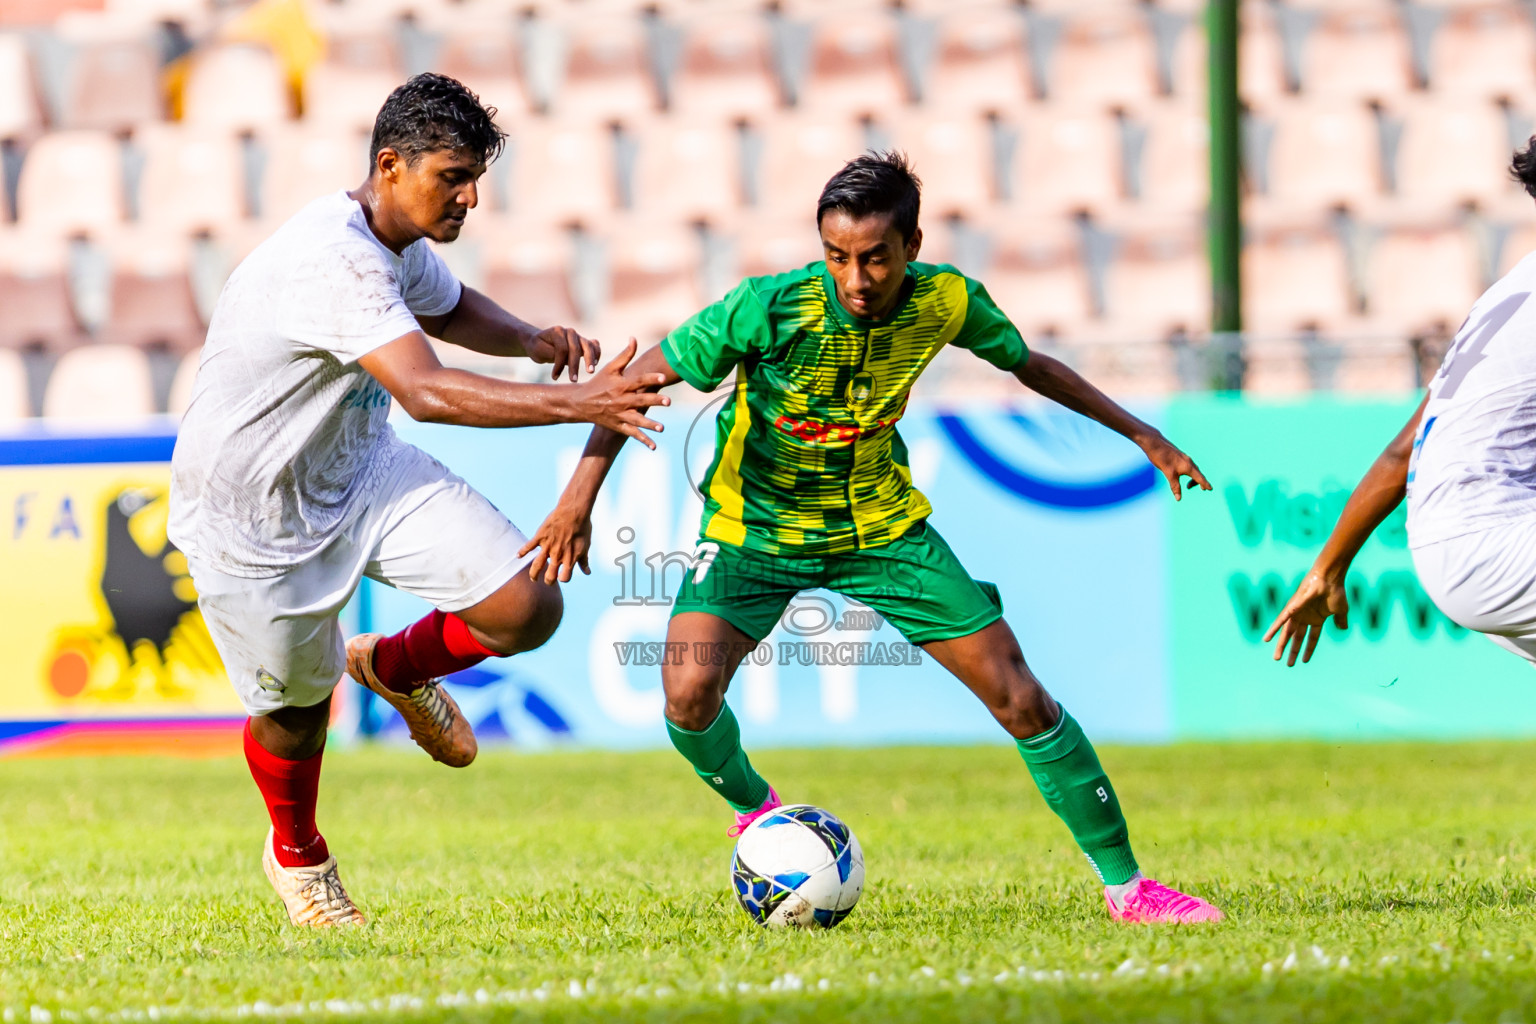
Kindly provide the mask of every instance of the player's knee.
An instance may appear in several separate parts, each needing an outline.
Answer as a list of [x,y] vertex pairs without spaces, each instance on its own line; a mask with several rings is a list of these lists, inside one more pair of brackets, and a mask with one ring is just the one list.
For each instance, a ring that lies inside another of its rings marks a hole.
[[1047,731],[1054,725],[1057,717],[1057,705],[1053,698],[1033,677],[1026,674],[1016,678],[1003,690],[1003,701],[991,710],[998,722],[1014,738],[1025,739]]
[[682,728],[697,731],[707,729],[718,715],[723,696],[719,679],[719,671],[711,666],[687,664],[683,665],[666,665],[663,669],[663,686],[666,700],[665,715],[670,722]]
[[508,656],[536,649],[548,641],[557,629],[563,617],[563,596],[557,584],[539,584],[527,597],[505,613],[487,629],[479,630],[484,634],[486,646],[501,656]]

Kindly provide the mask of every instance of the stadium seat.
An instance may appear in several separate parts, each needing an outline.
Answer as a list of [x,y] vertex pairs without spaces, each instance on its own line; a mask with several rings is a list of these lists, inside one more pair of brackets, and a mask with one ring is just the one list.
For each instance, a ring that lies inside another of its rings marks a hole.
[[935,45],[935,59],[928,73],[924,103],[945,112],[988,111],[1003,105],[1017,105],[1027,99],[1029,81],[1024,42],[1024,21],[1016,7],[993,6],[961,11],[953,10],[934,12],[940,17]]
[[105,342],[183,353],[201,344],[205,331],[195,304],[189,276],[188,240],[142,229],[121,232],[106,239],[112,267],[110,318],[98,337]]
[[[1271,4],[1249,1],[1240,6],[1239,64],[1239,93],[1246,102],[1268,102],[1285,93],[1284,48]],[[1203,46],[1199,50],[1202,60],[1198,70],[1201,75],[1205,74],[1204,51]],[[1196,37],[1200,33],[1188,33]]]
[[13,427],[30,417],[30,402],[26,370],[22,357],[15,351],[0,349],[0,428]]
[[303,121],[312,126],[370,133],[379,110],[389,95],[403,80],[397,73],[389,70],[359,69],[345,65],[326,62],[310,69],[305,78],[303,89]]
[[1419,331],[1439,320],[1459,325],[1482,290],[1476,246],[1470,232],[1459,226],[1431,226],[1427,227],[1399,227],[1383,231],[1369,251],[1366,274],[1368,312],[1373,323],[1385,331]]
[[1429,86],[1439,95],[1495,97],[1502,95],[1528,95],[1536,86],[1536,29],[1526,8],[1510,3],[1476,3],[1445,8],[1432,39],[1429,64]]
[[1338,203],[1356,203],[1378,196],[1382,190],[1379,132],[1371,111],[1364,105],[1346,101],[1300,98],[1278,103],[1274,106],[1274,137],[1268,160],[1269,195],[1278,201],[1317,207]]
[[526,321],[542,328],[554,325],[575,325],[577,316],[570,288],[571,244],[565,234],[558,229],[536,224],[526,225],[501,222],[488,227],[485,236],[485,292],[500,305]]
[[147,125],[134,138],[142,148],[144,160],[139,196],[140,218],[145,224],[184,234],[202,231],[217,231],[244,218],[243,166],[237,141],[226,135],[171,125]]
[[60,356],[48,381],[43,404],[43,414],[50,419],[72,421],[126,420],[151,416],[155,413],[152,378],[148,358],[141,350],[122,345],[97,344],[73,349]]
[[740,146],[736,131],[727,125],[702,118],[648,118],[638,129],[633,186],[633,207],[649,219],[680,224],[699,219],[716,220],[730,217],[742,202]]
[[4,32],[0,34],[0,138],[9,138],[30,133],[39,127],[41,122],[41,109],[34,91],[31,66],[24,37],[20,33]]
[[1242,267],[1243,322],[1247,330],[1261,334],[1290,335],[1309,323],[1320,324],[1326,329],[1347,320],[1351,314],[1349,275],[1344,249],[1335,231],[1327,224],[1297,225],[1271,228],[1251,228],[1244,245]]
[[104,131],[62,131],[42,136],[28,150],[23,162],[17,188],[17,214],[20,223],[62,238],[73,232],[98,232],[112,229],[124,220],[122,144]]
[[798,106],[819,115],[877,116],[907,102],[909,95],[897,55],[896,24],[888,10],[838,10],[835,16],[822,16],[815,22],[808,73],[798,92]]
[[556,225],[575,220],[597,221],[617,210],[615,144],[612,132],[606,127],[574,124],[556,118],[535,118],[526,123],[513,141],[514,149],[507,154],[508,212],[514,219]]
[[211,130],[249,130],[286,122],[292,118],[292,103],[287,79],[281,66],[269,50],[254,45],[225,45],[196,51],[186,83],[183,102],[183,121],[190,125]]
[[1507,175],[1511,143],[1500,111],[1487,101],[1419,96],[1403,109],[1403,130],[1396,161],[1397,192],[1405,198],[1447,206],[1470,199],[1493,199],[1519,187]]
[[198,347],[187,353],[180,360],[168,394],[167,403],[167,413],[179,417],[184,415],[190,403],[194,388],[196,374],[201,360],[202,348]]
[[1404,93],[1412,87],[1411,60],[1407,33],[1399,11],[1389,7],[1352,6],[1341,9],[1322,10],[1303,42],[1300,85],[1303,92],[1321,97],[1364,99],[1379,99]]
[[982,206],[995,199],[993,144],[989,123],[978,114],[939,115],[911,113],[895,123],[895,143],[911,158],[916,172],[922,181],[924,212],[938,214]]
[[780,102],[780,90],[771,62],[769,33],[764,17],[743,12],[689,11],[684,26],[685,35],[678,70],[672,85],[671,106],[676,115],[687,118],[738,118],[755,117],[772,110]]
[[516,12],[508,5],[465,2],[452,4],[431,5],[413,12],[413,20],[423,33],[436,41],[428,69],[455,78],[509,118],[516,118],[531,109],[520,79]]
[[50,103],[54,126],[121,131],[164,116],[165,102],[161,82],[160,55],[149,24],[125,24],[117,19],[90,17],[84,12],[62,15],[55,24],[60,59],[50,78],[54,83]]
[[1202,224],[1194,217],[1175,224],[1157,224],[1118,232],[1114,256],[1109,263],[1106,286],[1107,318],[1118,336],[1132,340],[1153,340],[1179,329],[1198,334],[1209,330],[1211,307],[1210,275]]
[[1209,124],[1204,114],[1178,99],[1149,105],[1137,113],[1147,130],[1139,171],[1140,183],[1140,201],[1148,207],[1166,211],[1203,210],[1208,202],[1210,181],[1209,162]]
[[344,129],[318,130],[305,126],[283,126],[262,134],[267,154],[261,189],[261,212],[263,221],[274,226],[283,222],[314,199],[339,189],[356,187],[368,174],[368,138],[359,132]]
[[1081,208],[1097,209],[1117,202],[1121,194],[1120,149],[1114,120],[1099,107],[1081,108],[1055,104],[1025,107],[1003,115],[1002,123],[1019,132],[1016,152],[1005,178],[1004,193],[1029,213],[1049,216],[1066,213]]
[[697,311],[703,303],[699,290],[700,245],[697,230],[675,224],[632,221],[614,225],[606,236],[608,266],[610,271],[609,303],[601,322],[613,325],[611,345],[633,336],[643,343],[657,341]]
[[65,244],[62,236],[51,232],[37,232],[22,226],[0,225],[0,348],[38,348],[58,350],[87,341],[74,315],[68,283]]
[[1136,103],[1155,95],[1158,90],[1155,46],[1146,13],[1139,7],[1108,8],[1069,17],[1051,55],[1047,76],[1050,97],[1063,99],[1079,105]]
[[[650,113],[660,105],[648,59],[644,28],[639,18],[592,18],[573,15],[561,18],[557,25],[567,44],[564,74],[553,97],[552,110],[568,123],[601,122]],[[536,96],[536,90],[530,87],[529,93]]]
[[[734,266],[735,273],[724,273],[723,278],[760,276],[787,272],[823,258],[815,222],[815,203],[814,197],[795,211],[787,211],[783,214],[765,213],[743,220],[732,226],[731,243],[732,257],[729,262]],[[711,300],[720,296],[706,296]]]
[[1524,222],[1514,229],[1505,240],[1498,259],[1497,273],[1500,277],[1508,273],[1518,262],[1536,252],[1536,223],[1527,218]]
[[991,224],[993,247],[991,264],[983,278],[991,297],[1027,337],[1047,332],[1060,336],[1074,336],[1082,331],[1090,319],[1090,279],[1082,259],[1078,228],[1066,218],[1026,218],[1006,217]]
[[763,152],[760,205],[763,209],[785,211],[790,215],[813,210],[826,181],[848,161],[865,150],[863,131],[857,123],[846,119],[817,116],[807,113],[774,117],[763,125]]

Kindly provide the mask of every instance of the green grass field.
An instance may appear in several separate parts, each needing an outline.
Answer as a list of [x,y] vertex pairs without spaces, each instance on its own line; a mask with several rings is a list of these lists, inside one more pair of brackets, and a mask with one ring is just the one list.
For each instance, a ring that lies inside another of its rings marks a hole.
[[265,816],[242,763],[128,759],[0,762],[0,1003],[4,1021],[294,1019],[812,1020],[1512,1020],[1536,1016],[1536,743],[1467,745],[1250,745],[1104,749],[1104,760],[1120,790],[1144,867],[1216,900],[1231,917],[1218,927],[1155,929],[1111,924],[1084,861],[1043,805],[1011,748],[763,752],[755,759],[786,795],[832,807],[857,829],[866,852],[869,879],[861,907],[832,933],[766,933],[749,922],[728,891],[728,815],[674,754],[486,754],[468,771],[445,770],[411,750],[330,753],[320,818],[352,893],[373,921],[366,930],[320,934],[289,929],[257,863]]

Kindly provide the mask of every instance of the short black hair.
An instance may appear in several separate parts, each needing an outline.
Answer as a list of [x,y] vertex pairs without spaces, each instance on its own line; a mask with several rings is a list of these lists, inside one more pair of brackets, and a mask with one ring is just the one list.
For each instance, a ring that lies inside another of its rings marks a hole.
[[1517,149],[1514,154],[1510,169],[1512,177],[1521,183],[1527,193],[1536,198],[1536,136],[1532,136],[1523,149]]
[[862,218],[874,214],[890,214],[894,226],[906,242],[916,233],[919,213],[921,184],[905,154],[895,150],[869,152],[850,161],[827,182],[820,196],[817,209],[818,228],[825,214],[831,211],[840,211],[854,218]]
[[469,149],[484,163],[492,162],[502,149],[506,134],[495,124],[496,108],[483,105],[475,94],[455,79],[435,73],[422,73],[412,77],[390,94],[376,117],[370,144],[370,169],[376,165],[377,155],[383,148],[393,148],[411,165],[424,153],[437,150]]

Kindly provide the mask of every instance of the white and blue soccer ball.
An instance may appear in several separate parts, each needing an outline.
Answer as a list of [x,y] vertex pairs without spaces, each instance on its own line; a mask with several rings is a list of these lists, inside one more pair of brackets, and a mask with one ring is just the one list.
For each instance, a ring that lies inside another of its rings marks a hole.
[[810,805],[783,805],[757,818],[739,837],[732,858],[731,871],[734,890],[744,910],[756,922],[767,927],[833,927],[846,917],[860,899],[864,880],[864,862],[861,846],[849,827],[829,811]]

